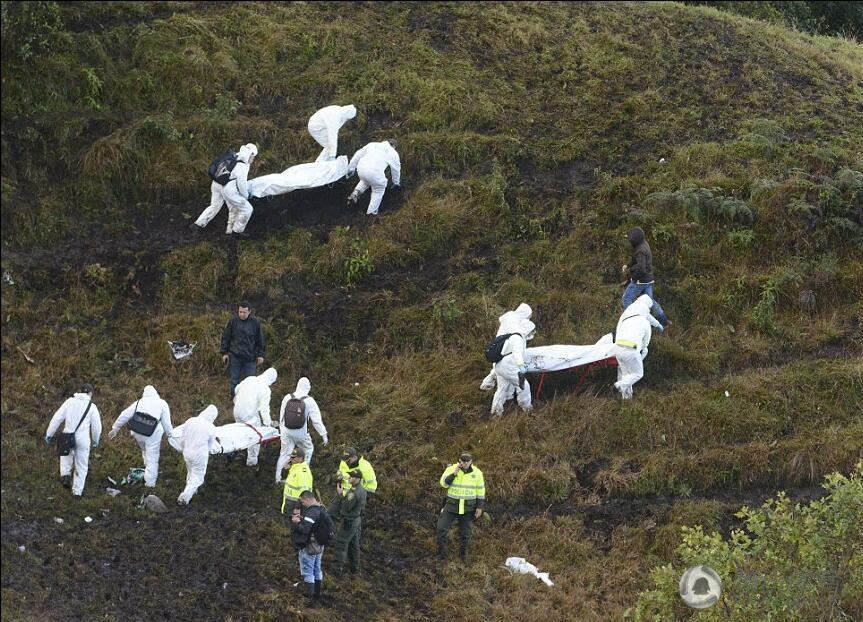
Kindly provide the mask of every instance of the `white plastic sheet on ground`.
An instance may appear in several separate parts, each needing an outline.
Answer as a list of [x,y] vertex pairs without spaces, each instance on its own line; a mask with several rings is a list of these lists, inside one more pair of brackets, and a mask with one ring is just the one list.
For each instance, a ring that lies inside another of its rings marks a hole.
[[348,167],[348,157],[343,155],[333,160],[300,164],[288,168],[281,173],[271,174],[254,178],[248,181],[249,194],[259,198],[284,194],[297,190],[315,188],[335,182],[347,175]]
[[559,371],[600,361],[614,356],[614,344],[611,333],[605,335],[593,345],[580,346],[576,345],[555,345],[526,348],[524,356],[527,372],[544,372]]
[[[225,454],[248,449],[248,448],[260,443],[268,443],[280,437],[279,431],[275,428],[267,426],[255,426],[244,423],[232,423],[216,427],[218,442],[214,441],[209,445],[209,454]],[[182,451],[181,446],[184,424],[174,427],[174,435],[169,440],[169,444],[178,451]]]
[[549,573],[545,572],[539,572],[536,566],[528,562],[524,558],[516,557],[510,557],[506,559],[505,566],[507,569],[514,573],[527,574],[531,575],[541,580],[548,586],[554,586],[554,584],[549,577]]

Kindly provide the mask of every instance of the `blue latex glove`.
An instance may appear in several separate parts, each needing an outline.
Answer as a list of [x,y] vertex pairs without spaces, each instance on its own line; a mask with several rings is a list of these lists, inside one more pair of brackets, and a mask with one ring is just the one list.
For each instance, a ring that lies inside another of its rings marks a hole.
[[46,444],[50,444],[52,442],[53,438],[54,437],[48,436],[45,437],[45,442]]

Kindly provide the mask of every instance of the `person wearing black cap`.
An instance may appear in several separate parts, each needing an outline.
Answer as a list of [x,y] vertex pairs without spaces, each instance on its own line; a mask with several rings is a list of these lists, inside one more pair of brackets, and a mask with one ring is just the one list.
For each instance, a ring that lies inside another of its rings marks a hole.
[[466,561],[467,551],[471,535],[471,527],[473,520],[479,519],[482,514],[485,500],[485,488],[484,477],[479,468],[473,465],[472,454],[463,451],[457,463],[446,468],[440,479],[440,484],[448,493],[437,523],[437,542],[438,558],[446,559],[446,544],[448,532],[453,522],[458,521],[460,536],[460,556],[462,563]]
[[378,486],[375,472],[370,462],[353,447],[349,447],[344,450],[337,477],[341,482],[347,479],[349,471],[356,469],[360,471],[362,475],[362,487],[369,493],[376,493]]
[[50,443],[59,430],[58,450],[61,483],[65,487],[71,487],[73,496],[78,499],[82,496],[88,471],[89,458],[91,447],[96,448],[99,444],[102,428],[99,410],[92,402],[93,387],[85,382],[74,395],[66,400],[53,416],[46,431],[45,442]]
[[360,562],[361,528],[362,514],[367,498],[367,493],[362,484],[363,475],[357,468],[348,472],[348,486],[346,491],[343,486],[342,481],[338,481],[336,488],[336,494],[330,506],[329,511],[333,518],[342,521],[336,535],[334,546],[338,565],[337,572],[342,574],[346,562],[349,558],[351,573],[359,572]]
[[651,312],[665,328],[670,323],[664,311],[654,296],[653,291],[654,277],[652,269],[652,252],[646,240],[644,231],[639,227],[635,227],[627,233],[627,238],[633,249],[630,262],[622,266],[622,274],[630,279],[622,296],[622,305],[624,309],[628,307],[640,296],[644,294],[648,295],[653,301]]

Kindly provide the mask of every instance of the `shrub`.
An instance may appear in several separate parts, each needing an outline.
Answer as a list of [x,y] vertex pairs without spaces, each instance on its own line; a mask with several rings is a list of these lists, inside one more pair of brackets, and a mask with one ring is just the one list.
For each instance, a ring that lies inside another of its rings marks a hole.
[[63,26],[58,3],[51,1],[29,1],[25,2],[2,2],[2,37],[4,41],[4,56],[6,56],[6,41],[12,47],[17,58],[23,63],[28,63],[37,57],[52,51]]
[[346,284],[352,285],[364,279],[373,273],[374,269],[374,265],[370,257],[369,250],[361,243],[359,238],[354,238],[351,245],[353,254],[344,261],[344,276]]
[[828,475],[823,486],[828,493],[825,497],[807,505],[793,504],[782,492],[758,509],[743,508],[735,515],[743,521],[743,529],[733,529],[727,541],[717,533],[706,534],[701,526],[682,528],[682,541],[676,550],[676,563],[654,568],[650,573],[654,588],[640,592],[637,604],[626,612],[626,617],[635,620],[680,619],[685,609],[677,593],[679,578],[685,568],[706,563],[720,575],[723,587],[722,599],[714,607],[700,612],[697,619],[741,621],[776,619],[787,620],[817,620],[854,619],[863,609],[863,462],[847,477],[839,473]]
[[84,92],[83,103],[89,108],[95,111],[99,111],[103,108],[99,100],[101,95],[103,83],[93,67],[85,67],[81,69],[84,76]]
[[660,207],[683,210],[693,220],[697,222],[708,222],[712,218],[717,218],[730,222],[751,225],[755,218],[755,213],[743,200],[733,197],[725,197],[722,188],[708,188],[689,186],[674,192],[658,192],[647,195],[646,204]]

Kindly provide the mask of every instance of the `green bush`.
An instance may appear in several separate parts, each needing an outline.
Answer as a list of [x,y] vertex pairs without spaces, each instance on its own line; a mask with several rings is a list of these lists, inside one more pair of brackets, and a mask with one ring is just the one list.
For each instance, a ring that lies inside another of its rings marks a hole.
[[836,472],[827,476],[824,485],[828,495],[807,505],[794,504],[781,492],[758,509],[742,508],[736,515],[743,523],[743,529],[733,529],[727,541],[718,533],[705,533],[701,526],[682,528],[682,543],[676,548],[675,563],[654,568],[651,572],[653,588],[641,592],[637,604],[626,612],[626,617],[635,621],[682,619],[687,611],[677,593],[679,578],[687,567],[704,564],[714,569],[722,580],[722,597],[716,605],[697,614],[697,619],[748,622],[755,620],[821,620],[856,619],[863,610],[863,467],[862,461],[848,477]]
[[2,22],[3,56],[7,57],[7,45],[21,63],[27,64],[36,58],[51,52],[55,45],[63,26],[58,3],[51,1],[15,1],[11,2],[3,2],[0,11]]

